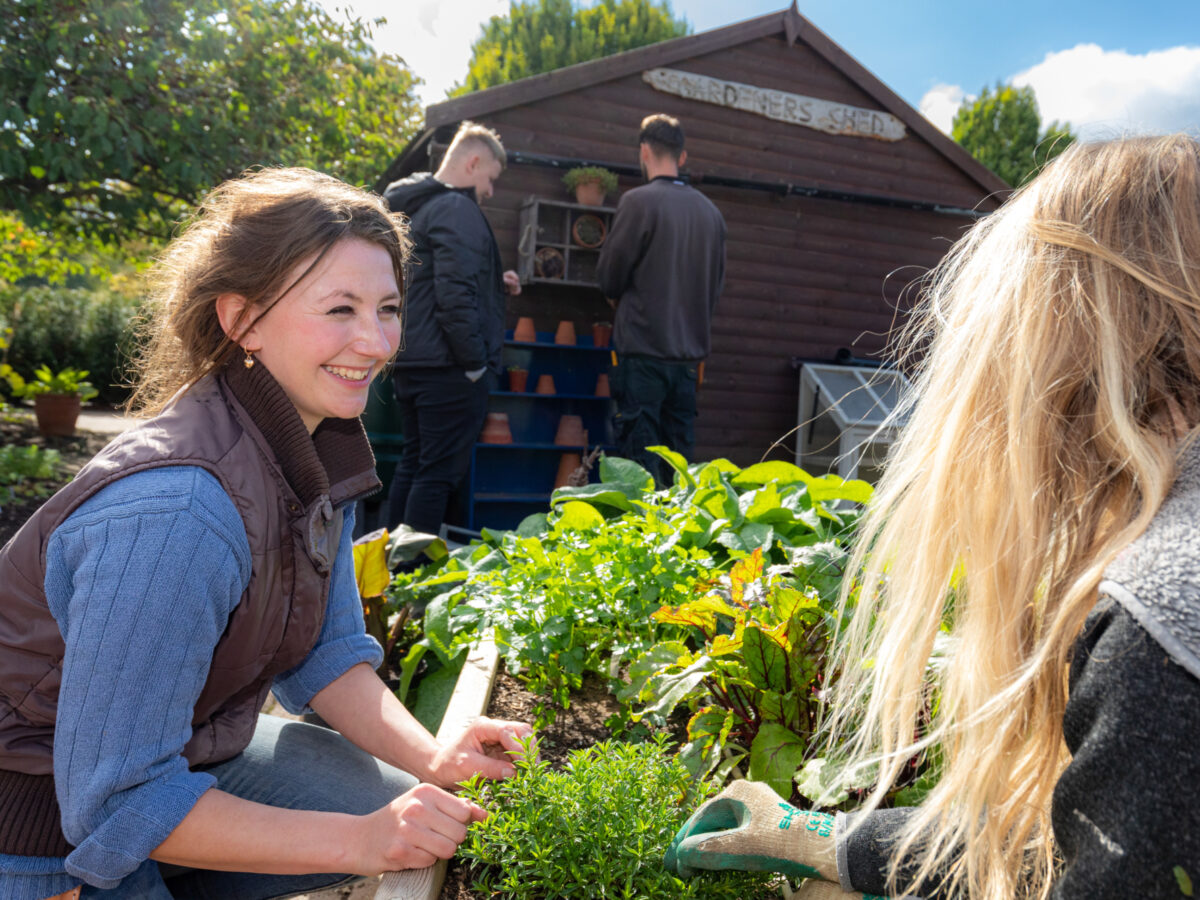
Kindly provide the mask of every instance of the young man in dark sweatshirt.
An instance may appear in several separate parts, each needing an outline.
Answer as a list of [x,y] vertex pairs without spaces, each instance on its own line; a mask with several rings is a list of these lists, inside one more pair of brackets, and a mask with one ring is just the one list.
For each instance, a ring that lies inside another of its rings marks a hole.
[[683,130],[677,119],[660,114],[644,118],[639,136],[639,160],[647,183],[623,194],[598,263],[598,285],[616,309],[613,342],[617,363],[611,378],[619,453],[642,463],[662,483],[666,474],[659,458],[646,452],[646,446],[662,444],[690,458],[693,449],[698,367],[710,351],[710,323],[724,280],[726,224],[712,201],[679,178],[679,167],[686,162]]

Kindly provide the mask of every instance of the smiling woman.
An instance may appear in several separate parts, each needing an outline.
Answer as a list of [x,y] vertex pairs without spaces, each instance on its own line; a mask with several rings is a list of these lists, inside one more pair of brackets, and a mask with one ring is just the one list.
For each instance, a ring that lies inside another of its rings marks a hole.
[[[380,487],[361,422],[369,384],[400,344],[403,272],[409,246],[404,224],[374,196],[307,169],[260,171],[216,188],[158,266],[135,406],[152,417],[105,448],[0,550],[0,896],[36,900],[63,892],[88,897],[280,897],[337,884],[359,875],[423,866],[451,855],[483,810],[445,790],[474,774],[507,778],[524,724],[480,719],[455,740],[442,744],[420,726],[375,675],[381,648],[364,633],[350,548],[355,501]],[[257,715],[269,690],[292,712],[316,711],[334,730]]]
[[370,383],[396,351],[400,340],[400,293],[387,249],[362,239],[346,239],[332,245],[321,258],[300,261],[287,294],[263,310],[236,293],[222,293],[215,304],[224,332],[236,335],[250,362],[257,358],[267,367],[294,405],[311,434],[324,418],[354,418],[364,410]]

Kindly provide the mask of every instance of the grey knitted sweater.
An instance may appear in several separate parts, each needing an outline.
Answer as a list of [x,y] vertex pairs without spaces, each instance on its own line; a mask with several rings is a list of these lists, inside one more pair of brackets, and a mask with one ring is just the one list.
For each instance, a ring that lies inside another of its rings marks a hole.
[[[1051,890],[1053,900],[1175,900],[1200,894],[1200,528],[1200,449],[1193,448],[1181,465],[1179,477],[1148,530],[1114,560],[1100,586],[1100,598],[1074,646],[1063,730],[1071,761],[1055,787],[1052,803],[1052,828],[1064,862]],[[844,879],[857,890],[883,894],[887,847],[910,810],[882,810],[866,815],[840,847]],[[941,897],[926,885],[908,884],[906,890],[930,898]]]

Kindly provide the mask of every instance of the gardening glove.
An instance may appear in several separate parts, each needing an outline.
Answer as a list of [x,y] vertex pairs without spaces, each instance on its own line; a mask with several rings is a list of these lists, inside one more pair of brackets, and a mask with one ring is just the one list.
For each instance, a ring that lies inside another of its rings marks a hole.
[[676,834],[665,855],[664,866],[682,877],[692,877],[700,870],[734,869],[778,872],[794,880],[818,878],[837,884],[839,880],[834,837],[834,817],[824,813],[803,811],[791,806],[764,783],[737,780],[718,795],[701,805]]

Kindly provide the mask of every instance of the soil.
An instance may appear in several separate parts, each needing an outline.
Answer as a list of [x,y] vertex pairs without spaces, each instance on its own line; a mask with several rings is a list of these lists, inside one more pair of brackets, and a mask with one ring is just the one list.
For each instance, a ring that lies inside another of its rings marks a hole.
[[51,494],[70,481],[83,465],[112,439],[113,435],[82,431],[71,437],[44,437],[37,430],[35,420],[31,414],[18,411],[0,420],[0,445],[28,446],[33,445],[58,451],[63,462],[58,478],[21,486],[13,497],[9,497],[6,489],[0,486],[0,547],[4,544],[28,518]]

